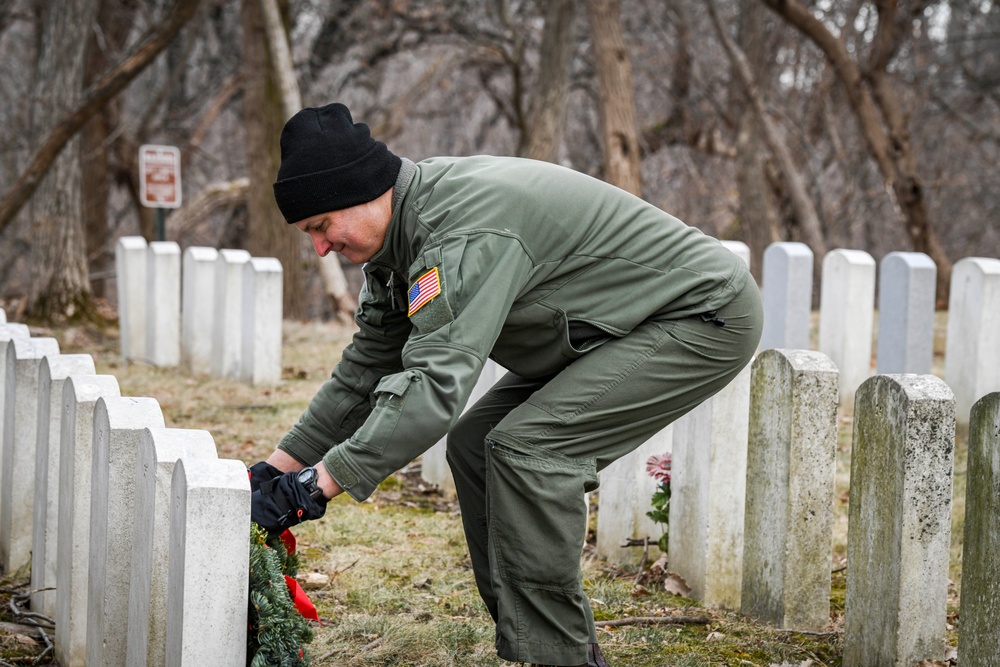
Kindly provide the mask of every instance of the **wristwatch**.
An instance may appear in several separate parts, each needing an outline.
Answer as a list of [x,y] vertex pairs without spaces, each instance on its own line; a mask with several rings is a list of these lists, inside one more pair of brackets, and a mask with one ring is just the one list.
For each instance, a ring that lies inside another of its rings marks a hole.
[[318,485],[318,474],[315,467],[306,467],[299,471],[297,479],[303,486],[311,498],[319,502],[325,502],[329,499],[327,499]]

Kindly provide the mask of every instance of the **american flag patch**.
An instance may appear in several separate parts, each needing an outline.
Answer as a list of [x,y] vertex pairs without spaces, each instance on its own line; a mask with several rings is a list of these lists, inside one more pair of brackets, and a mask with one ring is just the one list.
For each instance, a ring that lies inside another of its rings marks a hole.
[[408,293],[408,316],[412,316],[415,313],[423,306],[441,293],[441,288],[439,275],[437,266],[420,277],[410,289]]

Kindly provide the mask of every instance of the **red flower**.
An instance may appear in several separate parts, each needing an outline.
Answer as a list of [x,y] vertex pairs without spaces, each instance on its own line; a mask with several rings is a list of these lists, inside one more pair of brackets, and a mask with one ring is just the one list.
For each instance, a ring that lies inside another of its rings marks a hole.
[[661,483],[669,483],[671,478],[671,470],[672,458],[670,453],[662,455],[655,455],[650,457],[646,463],[646,469],[649,475]]

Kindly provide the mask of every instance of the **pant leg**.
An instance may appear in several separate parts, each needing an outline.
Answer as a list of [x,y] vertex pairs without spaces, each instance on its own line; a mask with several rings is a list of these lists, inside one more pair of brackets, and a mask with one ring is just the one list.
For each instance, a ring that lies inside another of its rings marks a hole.
[[[558,665],[579,665],[587,662],[587,643],[596,641],[592,613],[581,582],[580,559],[586,527],[585,492],[596,489],[598,471],[637,446],[728,384],[750,360],[760,337],[762,314],[759,295],[754,284],[716,314],[726,326],[696,318],[645,322],[623,338],[610,341],[579,359],[530,394],[509,397],[500,421],[477,419],[476,435],[487,429],[482,465],[485,469],[485,522],[480,515],[473,530],[479,543],[485,530],[492,612],[497,621],[497,653],[506,660]],[[499,408],[490,417],[500,417]]]
[[478,590],[494,621],[498,619],[497,602],[491,581],[487,543],[486,481],[486,434],[512,410],[545,384],[548,379],[528,380],[508,372],[484,396],[465,412],[448,434],[446,457],[453,476],[460,505],[463,524]]

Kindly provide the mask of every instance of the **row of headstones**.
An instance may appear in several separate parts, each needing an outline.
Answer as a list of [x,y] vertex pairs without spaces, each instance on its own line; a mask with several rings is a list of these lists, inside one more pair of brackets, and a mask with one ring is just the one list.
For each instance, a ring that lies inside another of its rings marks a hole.
[[54,646],[56,658],[63,667],[145,665],[245,665],[248,588],[250,492],[246,467],[239,461],[218,459],[214,440],[208,431],[167,428],[156,399],[122,397],[116,377],[96,374],[94,362],[89,354],[60,354],[56,339],[31,336],[25,325],[8,323],[0,308],[0,462],[0,570],[13,575],[30,566],[31,610],[55,619]]
[[[630,454],[603,471],[597,535],[598,552],[611,561],[623,562],[623,539],[659,534],[645,515],[650,495],[643,487],[642,461],[672,440],[673,474],[671,485],[669,563],[692,588],[692,596],[706,604],[734,608],[784,628],[811,631],[824,630],[829,622],[839,372],[828,357],[812,350],[766,350],[728,387],[659,436],[658,448]],[[863,383],[856,394],[851,466],[844,652],[844,666],[897,665],[944,659],[956,414],[954,394],[943,381],[929,374],[876,375]],[[1000,479],[1000,391],[981,398],[971,409],[959,636],[962,665],[990,666],[1000,652],[1000,636],[994,623],[1000,612],[1000,575],[994,555],[1000,547],[1000,501],[995,480]]]
[[146,242],[142,236],[121,237],[116,244],[116,264],[121,350],[124,361],[143,361],[159,366],[183,366],[193,371],[268,386],[277,384],[281,379],[282,267],[276,257],[254,258],[245,250],[189,246],[182,254],[176,242]]
[[[951,275],[943,378],[954,391],[960,415],[967,415],[975,399],[1000,388],[1000,258],[970,257],[955,263]],[[830,357],[839,369],[841,399],[850,402],[856,389],[871,375],[872,345],[876,299],[876,261],[865,251],[839,249],[827,253],[823,259],[818,350]],[[878,271],[878,330],[876,356],[876,374],[912,373],[927,374],[932,372],[935,312],[936,266],[924,253],[894,252],[884,256]],[[770,244],[763,256],[764,329],[760,349],[815,349],[811,342],[813,254],[803,243],[785,242]]]

